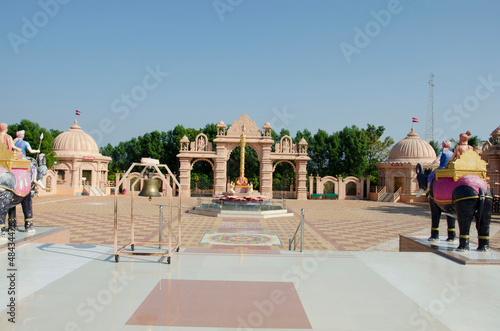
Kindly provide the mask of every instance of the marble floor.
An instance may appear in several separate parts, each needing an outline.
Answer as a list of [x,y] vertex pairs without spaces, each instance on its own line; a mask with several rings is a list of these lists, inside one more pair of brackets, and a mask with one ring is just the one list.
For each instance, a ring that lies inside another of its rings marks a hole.
[[0,253],[0,266],[3,274],[0,281],[0,330],[270,330],[498,330],[500,323],[500,266],[484,265],[462,265],[432,253],[413,253],[358,251],[309,251],[302,253],[282,250],[267,254],[216,253],[184,249],[174,254],[169,265],[163,258],[144,256],[121,256],[119,264],[114,261],[113,246],[101,245],[41,244],[33,243],[14,248],[15,257],[6,250]]

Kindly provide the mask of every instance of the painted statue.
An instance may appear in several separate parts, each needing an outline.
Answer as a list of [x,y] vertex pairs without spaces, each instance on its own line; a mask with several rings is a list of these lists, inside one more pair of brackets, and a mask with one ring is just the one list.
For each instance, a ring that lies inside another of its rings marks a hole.
[[21,151],[21,149],[15,146],[11,136],[7,134],[8,129],[8,125],[5,123],[0,123],[0,142],[5,146],[8,151]]
[[459,159],[462,154],[469,150],[473,149],[473,147],[468,144],[469,137],[470,137],[472,132],[468,131],[465,133],[460,134],[459,139],[459,143],[455,148],[453,156],[451,160],[452,161]]
[[23,159],[26,159],[26,150],[30,153],[40,153],[40,150],[33,150],[28,142],[24,140],[25,132],[25,130],[21,130],[16,133],[16,139],[14,139],[14,145],[17,147],[21,150],[23,155]]
[[[34,233],[32,206],[32,200],[34,193],[35,186],[37,185],[45,189],[41,181],[43,177],[47,172],[45,154],[39,154],[36,160],[30,157],[24,160],[18,160],[14,153],[2,144],[0,144],[0,219],[1,235],[0,240],[6,240],[6,233],[9,229],[12,230],[16,229],[17,223],[15,213],[15,206],[20,203],[23,209],[25,224],[25,231]],[[7,214],[9,215],[8,229],[4,227]]]
[[229,192],[231,193],[235,193],[235,185],[232,181],[230,184]]
[[[455,230],[455,217],[458,222],[460,233],[458,251],[469,251],[469,237],[471,222],[475,219],[478,236],[478,251],[489,251],[489,232],[492,209],[492,196],[488,185],[482,177],[480,171],[474,168],[470,170],[462,169],[454,161],[450,169],[436,170],[436,178],[427,183],[430,169],[424,170],[420,163],[416,166],[417,178],[421,191],[429,189],[429,202],[431,213],[431,235],[428,241],[439,241],[439,225],[441,214],[446,214],[448,223],[448,241],[454,241],[456,237]],[[462,155],[468,154],[466,159],[477,163],[483,162],[473,150]],[[484,173],[486,166],[484,162]]]
[[[448,140],[444,140],[442,143],[442,149],[438,154],[436,160],[431,163],[431,168],[435,163],[439,162],[439,167],[438,165],[437,169],[444,169],[452,158],[454,154],[449,148],[451,146],[451,142]],[[430,182],[435,179],[436,171],[435,173],[435,170],[429,174],[427,182],[428,182],[427,189],[425,192],[420,192],[417,195],[418,198],[420,195],[429,193],[430,189]]]
[[245,192],[250,194],[253,193],[253,184],[254,183],[250,182],[247,187],[247,192]]

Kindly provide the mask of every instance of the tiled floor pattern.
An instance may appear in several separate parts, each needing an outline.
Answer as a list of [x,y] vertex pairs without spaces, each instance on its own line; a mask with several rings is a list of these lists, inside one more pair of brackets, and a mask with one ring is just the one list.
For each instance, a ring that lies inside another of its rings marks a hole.
[[[257,219],[227,219],[210,217],[186,213],[182,215],[182,247],[187,248],[206,249],[221,248],[216,245],[200,245],[200,240],[206,233],[223,232],[276,234],[282,242],[282,246],[273,246],[265,249],[276,250],[287,249],[288,239],[292,237],[300,221],[300,209],[305,208],[305,250],[357,251],[362,250],[398,250],[395,242],[400,234],[406,235],[425,234],[429,232],[430,215],[427,204],[383,203],[368,201],[309,200],[305,201],[287,200],[287,208],[294,213],[295,217],[255,220]],[[67,227],[71,228],[71,244],[113,244],[114,197],[71,197],[49,196],[34,199],[35,226],[46,226]],[[146,199],[135,197],[134,205],[135,240],[140,241],[158,241],[158,226],[159,204],[164,204],[164,217],[168,218],[170,214],[169,198],[157,198],[150,202]],[[130,213],[131,205],[130,196],[120,196],[118,207],[119,222],[118,241],[119,246],[130,242]],[[500,235],[496,234],[500,224],[500,218],[497,214],[492,220],[491,248],[500,248]],[[183,212],[196,205],[196,198],[183,199]],[[440,228],[441,234],[446,234],[446,223],[443,219]],[[174,199],[173,218],[177,219],[177,203]],[[471,241],[474,241],[475,229],[471,229]],[[19,206],[17,215],[22,215]]]

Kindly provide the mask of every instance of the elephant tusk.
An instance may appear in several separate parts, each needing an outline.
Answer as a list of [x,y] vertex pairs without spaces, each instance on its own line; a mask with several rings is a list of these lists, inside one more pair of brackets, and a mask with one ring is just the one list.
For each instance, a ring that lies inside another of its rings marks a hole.
[[421,189],[420,190],[416,195],[417,198],[423,195],[426,191],[427,190]]
[[36,183],[43,189],[45,190],[45,186],[43,184],[41,180],[38,180]]

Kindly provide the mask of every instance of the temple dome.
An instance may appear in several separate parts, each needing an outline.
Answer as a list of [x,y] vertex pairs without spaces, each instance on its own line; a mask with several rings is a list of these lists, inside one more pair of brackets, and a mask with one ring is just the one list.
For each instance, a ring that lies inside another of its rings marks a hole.
[[410,132],[407,137],[395,144],[390,153],[389,157],[386,162],[416,162],[425,163],[434,161],[436,158],[436,154],[432,146],[428,143],[419,137],[412,127]]
[[85,133],[77,123],[76,119],[74,123],[70,128],[70,129],[60,134],[54,139],[53,146],[54,151],[59,155],[62,153],[65,154],[73,154],[96,155],[100,155],[98,147],[95,141],[89,134]]

